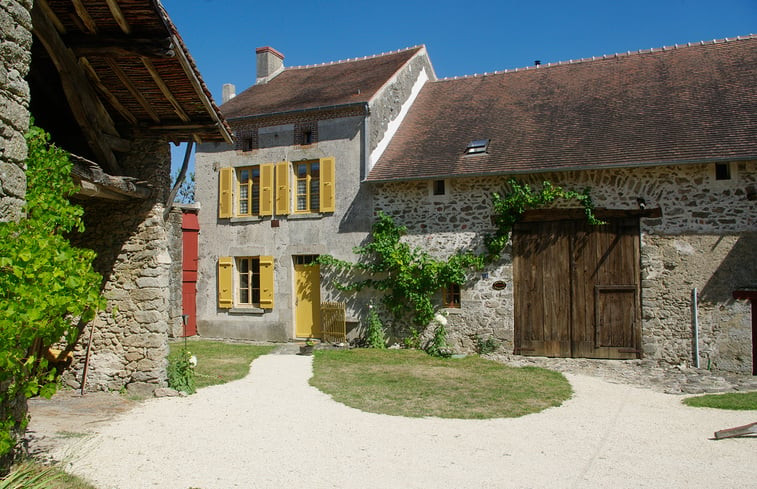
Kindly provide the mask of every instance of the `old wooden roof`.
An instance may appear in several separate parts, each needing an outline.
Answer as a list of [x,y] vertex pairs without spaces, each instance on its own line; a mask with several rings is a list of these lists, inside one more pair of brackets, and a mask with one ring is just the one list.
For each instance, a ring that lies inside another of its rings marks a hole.
[[223,114],[230,119],[276,114],[291,111],[312,110],[358,104],[368,103],[377,92],[403,65],[425,47],[417,46],[386,54],[319,65],[285,68],[282,72],[266,83],[252,86],[221,106]]
[[[394,138],[369,175],[368,181],[381,181],[522,173],[731,160],[757,159],[757,36],[751,35],[743,38],[706,42],[526,68],[514,71],[429,82],[425,85]],[[467,144],[479,140],[489,140],[486,152],[465,154]]]
[[171,141],[231,141],[230,131],[212,98],[179,34],[158,0],[35,0],[32,15],[35,38],[40,40],[61,75],[63,89],[76,119],[94,150],[94,157],[110,171],[117,172],[117,160],[110,154],[124,147],[125,133],[162,136]]

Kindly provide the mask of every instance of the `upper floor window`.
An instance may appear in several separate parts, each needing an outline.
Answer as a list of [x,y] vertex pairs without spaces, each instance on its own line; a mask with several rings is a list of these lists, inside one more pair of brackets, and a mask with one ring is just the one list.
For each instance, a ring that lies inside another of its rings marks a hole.
[[238,207],[238,215],[243,216],[256,215],[260,215],[260,166],[241,168],[237,170]]
[[219,169],[219,187],[218,218],[225,218],[255,216],[283,216],[295,213],[299,214],[335,212],[335,158],[329,157],[310,161],[268,163],[247,167],[224,167]]
[[296,191],[295,196],[296,208],[296,212],[311,213],[319,212],[320,208],[320,190],[321,182],[320,161],[312,161],[308,162],[302,162],[294,164],[296,179]]

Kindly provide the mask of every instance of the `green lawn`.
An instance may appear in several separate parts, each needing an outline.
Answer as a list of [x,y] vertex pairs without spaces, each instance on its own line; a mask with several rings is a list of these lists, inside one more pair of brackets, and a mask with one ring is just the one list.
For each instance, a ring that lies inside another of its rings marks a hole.
[[416,350],[389,350],[355,349],[351,350],[321,350],[315,352],[312,385],[346,405],[370,412],[411,417],[432,416],[446,418],[478,419],[522,416],[560,405],[572,396],[572,389],[563,375],[553,371],[532,367],[515,368],[474,356],[457,359],[440,359]]
[[731,410],[757,410],[757,391],[753,392],[728,393],[722,394],[710,394],[686,398],[683,400],[684,404],[694,407],[706,407]]
[[[195,380],[197,388],[220,384],[243,378],[248,374],[251,362],[258,357],[271,351],[276,347],[267,345],[255,345],[239,343],[228,343],[220,341],[200,340],[188,340],[187,349],[196,356],[198,361],[195,371]],[[184,340],[171,343],[171,352],[169,357],[177,355],[184,345]]]

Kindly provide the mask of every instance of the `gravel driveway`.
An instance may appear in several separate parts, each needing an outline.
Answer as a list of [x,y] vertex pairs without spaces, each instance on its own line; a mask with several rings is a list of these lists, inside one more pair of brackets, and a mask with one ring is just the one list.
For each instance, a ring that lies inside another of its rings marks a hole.
[[757,479],[757,438],[711,440],[714,431],[757,421],[755,413],[685,407],[680,397],[607,382],[591,377],[567,374],[576,394],[561,407],[515,419],[472,420],[418,419],[366,413],[338,404],[306,382],[312,373],[312,357],[289,355],[267,355],[254,360],[248,377],[228,384],[205,388],[186,398],[151,399],[97,429],[98,435],[78,442],[69,453],[69,470],[92,480],[100,489],[191,488],[214,489],[243,488],[550,488],[701,487],[720,488],[755,487]]

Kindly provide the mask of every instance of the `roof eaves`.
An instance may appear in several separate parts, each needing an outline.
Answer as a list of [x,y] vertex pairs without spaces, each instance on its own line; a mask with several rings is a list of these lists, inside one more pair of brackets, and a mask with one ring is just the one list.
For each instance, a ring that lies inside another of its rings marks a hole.
[[329,110],[337,110],[363,106],[367,115],[369,112],[368,102],[353,102],[350,103],[299,109],[294,109],[285,111],[266,113],[232,117],[228,117],[227,120],[231,122],[235,122],[253,119],[282,116],[296,114],[300,113],[317,112]]
[[524,169],[483,172],[440,174],[432,174],[407,177],[373,178],[369,176],[362,182],[369,183],[384,183],[414,181],[434,180],[458,178],[469,178],[535,174],[556,173],[572,171],[606,170],[626,168],[640,168],[666,166],[748,161],[757,161],[757,154],[748,156],[677,160],[666,160],[643,162],[633,162],[614,164],[557,167],[549,168]]

